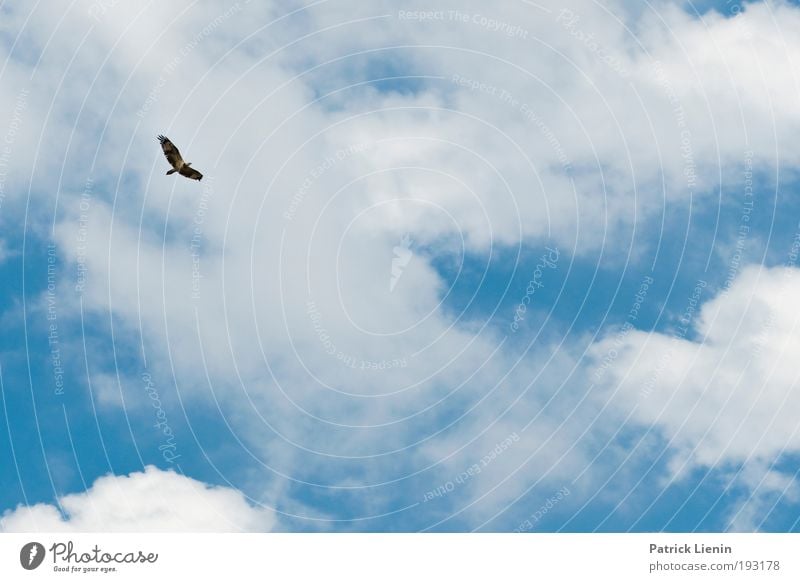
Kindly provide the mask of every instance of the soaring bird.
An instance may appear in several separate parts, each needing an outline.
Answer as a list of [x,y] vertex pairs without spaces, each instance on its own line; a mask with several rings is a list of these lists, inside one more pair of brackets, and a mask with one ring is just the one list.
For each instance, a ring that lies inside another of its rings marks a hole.
[[161,144],[165,157],[173,168],[165,173],[170,175],[176,172],[188,178],[200,181],[203,176],[200,172],[195,169],[190,167],[192,163],[184,161],[178,149],[169,139],[162,135],[158,135],[158,139]]

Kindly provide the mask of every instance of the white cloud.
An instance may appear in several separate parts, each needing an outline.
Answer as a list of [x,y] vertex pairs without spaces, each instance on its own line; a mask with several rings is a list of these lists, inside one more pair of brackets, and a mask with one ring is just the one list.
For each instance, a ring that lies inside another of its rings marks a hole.
[[799,372],[796,364],[800,357],[799,316],[794,302],[800,291],[800,270],[793,267],[765,268],[751,265],[743,269],[728,290],[719,292],[713,298],[703,297],[703,285],[696,287],[672,333],[632,331],[623,337],[610,337],[592,346],[591,354],[597,367],[610,352],[617,356],[597,386],[621,416],[630,415],[632,424],[656,428],[670,444],[670,479],[678,479],[701,467],[718,470],[744,492],[742,503],[731,512],[729,528],[747,531],[760,527],[776,498],[798,499],[793,477],[772,463],[800,453],[800,435],[795,412],[800,405]]
[[750,532],[764,530],[764,525],[781,501],[787,501],[793,503],[800,501],[800,489],[794,475],[770,468],[766,462],[752,462],[743,466],[734,477],[728,477],[730,482],[741,482],[740,489],[744,491],[738,503],[728,512],[727,526],[730,531]]
[[[370,465],[365,481],[423,466],[439,460],[489,425],[501,408],[479,409],[455,437],[419,444],[442,426],[431,421],[462,413],[501,380],[522,385],[544,365],[541,357],[505,376],[518,362],[495,329],[442,310],[447,283],[434,267],[435,260],[468,252],[484,258],[495,245],[558,243],[565,256],[612,248],[612,260],[626,255],[615,245],[633,225],[655,215],[666,200],[688,200],[686,171],[695,167],[698,193],[712,186],[721,165],[740,166],[747,150],[756,150],[759,164],[800,161],[792,146],[800,121],[795,107],[794,62],[800,60],[800,44],[790,32],[800,27],[800,11],[781,4],[751,6],[738,19],[694,21],[678,10],[632,15],[615,3],[613,12],[586,0],[568,5],[578,20],[518,3],[494,14],[529,31],[526,39],[503,36],[471,18],[491,10],[481,2],[452,3],[470,19],[421,23],[399,19],[396,4],[335,2],[312,7],[238,45],[240,27],[264,21],[250,2],[193,45],[197,34],[226,11],[213,4],[137,7],[114,5],[96,26],[86,16],[88,1],[65,16],[37,10],[26,33],[60,58],[42,59],[33,80],[28,117],[44,125],[28,128],[48,150],[21,143],[13,155],[37,159],[33,191],[45,203],[60,195],[55,235],[62,255],[89,268],[83,306],[88,314],[108,312],[126,325],[115,337],[144,345],[154,369],[171,370],[180,395],[205,396],[245,422],[235,424],[245,441],[285,474],[321,473],[334,484],[345,478],[335,458],[411,450],[398,464],[394,455]],[[736,434],[734,419],[757,431],[772,405],[741,388],[747,406],[728,403],[724,387],[742,371],[719,330],[715,340],[703,345],[636,332],[616,366],[630,365],[629,393],[656,358],[654,348],[668,346],[684,370],[667,369],[660,380],[665,387],[680,386],[675,402],[655,391],[636,411],[640,422],[658,422],[680,447],[700,463],[747,458],[755,447],[746,429]],[[335,88],[384,74],[367,71],[389,61],[431,78],[413,91],[357,89],[313,105],[321,81]],[[166,132],[206,176],[202,185],[163,175],[166,166],[153,136]],[[583,461],[582,450],[572,450],[583,416],[525,470],[533,481],[544,466],[562,460],[567,475]],[[395,244],[407,232],[421,247],[393,292],[387,286]],[[757,442],[758,455],[766,458],[791,439],[782,412],[776,430]],[[89,244],[79,245],[80,193],[89,174],[97,178],[85,222]],[[338,353],[369,363],[404,359],[408,365],[378,372],[347,368]],[[346,58],[315,71],[305,70],[334,57],[393,44],[421,46]],[[531,394],[515,406],[514,421],[524,423],[543,402]],[[515,430],[511,421],[478,440],[478,453]],[[332,355],[308,312],[312,299],[335,349]],[[538,448],[538,442],[503,457],[508,471]],[[685,427],[679,413],[701,399],[695,425]],[[498,89],[471,90],[452,80],[455,74]],[[601,60],[601,49],[624,65],[627,77]],[[269,57],[272,50],[311,31],[315,35]],[[326,160],[355,145],[357,151],[319,171]],[[698,390],[704,374],[723,379],[710,390]],[[715,420],[712,406],[733,406],[733,415]],[[193,264],[192,240],[199,225],[200,259]],[[681,149],[683,128],[690,130],[691,156]],[[52,208],[42,203],[39,219],[49,228]],[[533,429],[537,441],[555,428],[546,423]],[[66,268],[66,290],[74,287],[74,264]],[[528,483],[519,475],[509,496],[519,493]],[[358,25],[346,20],[388,14]],[[58,84],[71,57],[68,84]],[[72,301],[65,290],[62,314]],[[778,400],[781,388],[766,391]],[[13,12],[20,24],[28,14]]]
[[[605,376],[607,388],[623,410],[630,410],[639,422],[660,427],[690,465],[712,466],[718,463],[773,459],[784,453],[800,452],[800,436],[794,412],[800,401],[797,385],[800,375],[795,364],[800,354],[797,330],[800,320],[793,300],[800,291],[800,272],[793,268],[764,268],[749,266],[744,269],[729,290],[704,303],[696,320],[688,318],[679,322],[673,335],[662,333],[630,332],[617,350],[619,356]],[[614,338],[610,338],[594,346],[594,356],[601,357],[613,347]],[[696,333],[697,339],[688,339],[685,329],[688,325],[690,334]]]
[[54,505],[40,504],[7,511],[0,518],[0,530],[7,532],[94,532],[177,532],[270,531],[275,525],[275,515],[270,509],[254,506],[246,500],[241,492],[227,487],[211,486],[171,471],[164,471],[148,465],[143,472],[135,472],[125,476],[109,475],[98,478],[86,492],[66,495],[57,500],[65,515]]
[[[621,4],[609,11],[591,2],[577,1],[543,11],[521,4],[493,11],[480,2],[452,4],[463,14],[515,22],[530,32],[527,38],[508,37],[476,22],[450,19],[422,23],[400,18],[395,4],[389,2],[351,7],[319,5],[285,19],[236,46],[258,7],[251,3],[229,13],[208,3],[187,12],[178,7],[133,8],[116,5],[96,24],[72,65],[71,78],[102,76],[102,94],[93,88],[80,115],[109,116],[96,169],[161,174],[163,161],[150,143],[155,133],[169,130],[213,176],[244,178],[218,188],[239,187],[233,225],[261,199],[261,190],[277,177],[269,198],[277,198],[281,212],[307,171],[337,148],[366,141],[381,144],[337,169],[344,179],[403,165],[422,165],[434,172],[390,171],[359,181],[342,194],[351,210],[404,195],[445,207],[455,220],[445,220],[434,204],[397,214],[375,213],[376,229],[414,226],[430,237],[462,234],[472,247],[485,250],[490,241],[505,243],[552,238],[580,254],[625,233],[634,221],[658,211],[665,199],[688,199],[686,171],[696,173],[696,195],[712,190],[721,166],[739,168],[747,150],[755,150],[758,164],[798,163],[792,141],[800,123],[794,104],[798,86],[793,64],[800,59],[800,42],[790,32],[800,20],[800,11],[786,4],[753,4],[733,20],[709,14],[701,21],[667,4],[634,16]],[[70,119],[87,96],[81,83],[58,87],[56,106],[67,114],[48,120],[47,130],[77,151],[40,156],[39,163],[60,165],[36,176],[45,185],[66,165],[85,168],[94,155],[98,129]],[[442,78],[420,86],[413,95],[356,88],[308,107],[321,75],[332,74],[336,90],[382,58],[404,63],[410,71]],[[37,110],[46,110],[62,63],[41,61],[32,94]],[[301,66],[395,43],[426,45],[432,37],[452,49],[408,48],[344,58],[304,75]],[[250,50],[268,37],[291,39],[326,28],[308,40],[260,61]],[[69,13],[64,24],[82,32],[93,25],[87,4]],[[53,16],[35,11],[27,34],[49,38]],[[70,56],[81,34],[55,34],[48,49]],[[305,145],[280,177],[275,172],[295,148],[322,129],[324,134]],[[612,54],[630,71],[624,77],[601,59]],[[147,203],[162,212],[168,197],[149,192]],[[494,89],[472,90],[452,80],[455,75]],[[342,13],[354,18],[387,15],[361,24],[343,24]],[[566,162],[577,172],[575,192],[563,169]],[[107,98],[109,87],[117,99],[111,112]],[[165,71],[172,58],[180,58],[178,65]],[[210,34],[202,31],[219,20]]]

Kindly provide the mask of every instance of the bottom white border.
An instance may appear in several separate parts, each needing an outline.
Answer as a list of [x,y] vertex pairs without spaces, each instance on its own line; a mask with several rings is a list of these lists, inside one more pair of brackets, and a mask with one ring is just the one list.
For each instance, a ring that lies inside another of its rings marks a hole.
[[[450,581],[561,580],[667,581],[672,580],[800,580],[800,571],[797,566],[800,540],[795,534],[83,534],[0,534],[0,580],[211,580],[224,575],[224,582],[263,580],[389,581],[418,582],[441,579]],[[36,561],[41,546],[46,552],[36,569],[26,570],[21,561]],[[30,555],[33,542],[40,545]]]

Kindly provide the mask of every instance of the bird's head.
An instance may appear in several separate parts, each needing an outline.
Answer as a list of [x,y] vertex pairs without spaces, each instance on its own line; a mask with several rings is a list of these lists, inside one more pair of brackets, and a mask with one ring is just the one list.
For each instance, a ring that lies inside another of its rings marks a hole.
[[190,162],[184,164],[187,166],[191,166],[192,163]]

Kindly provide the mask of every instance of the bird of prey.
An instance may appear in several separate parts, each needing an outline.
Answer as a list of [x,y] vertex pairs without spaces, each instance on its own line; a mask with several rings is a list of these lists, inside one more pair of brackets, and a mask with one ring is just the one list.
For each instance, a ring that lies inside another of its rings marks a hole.
[[173,168],[165,173],[170,175],[176,172],[190,179],[201,180],[203,176],[199,171],[190,167],[192,162],[184,162],[184,161],[178,149],[169,139],[162,135],[158,135],[158,139],[161,144],[165,157]]

